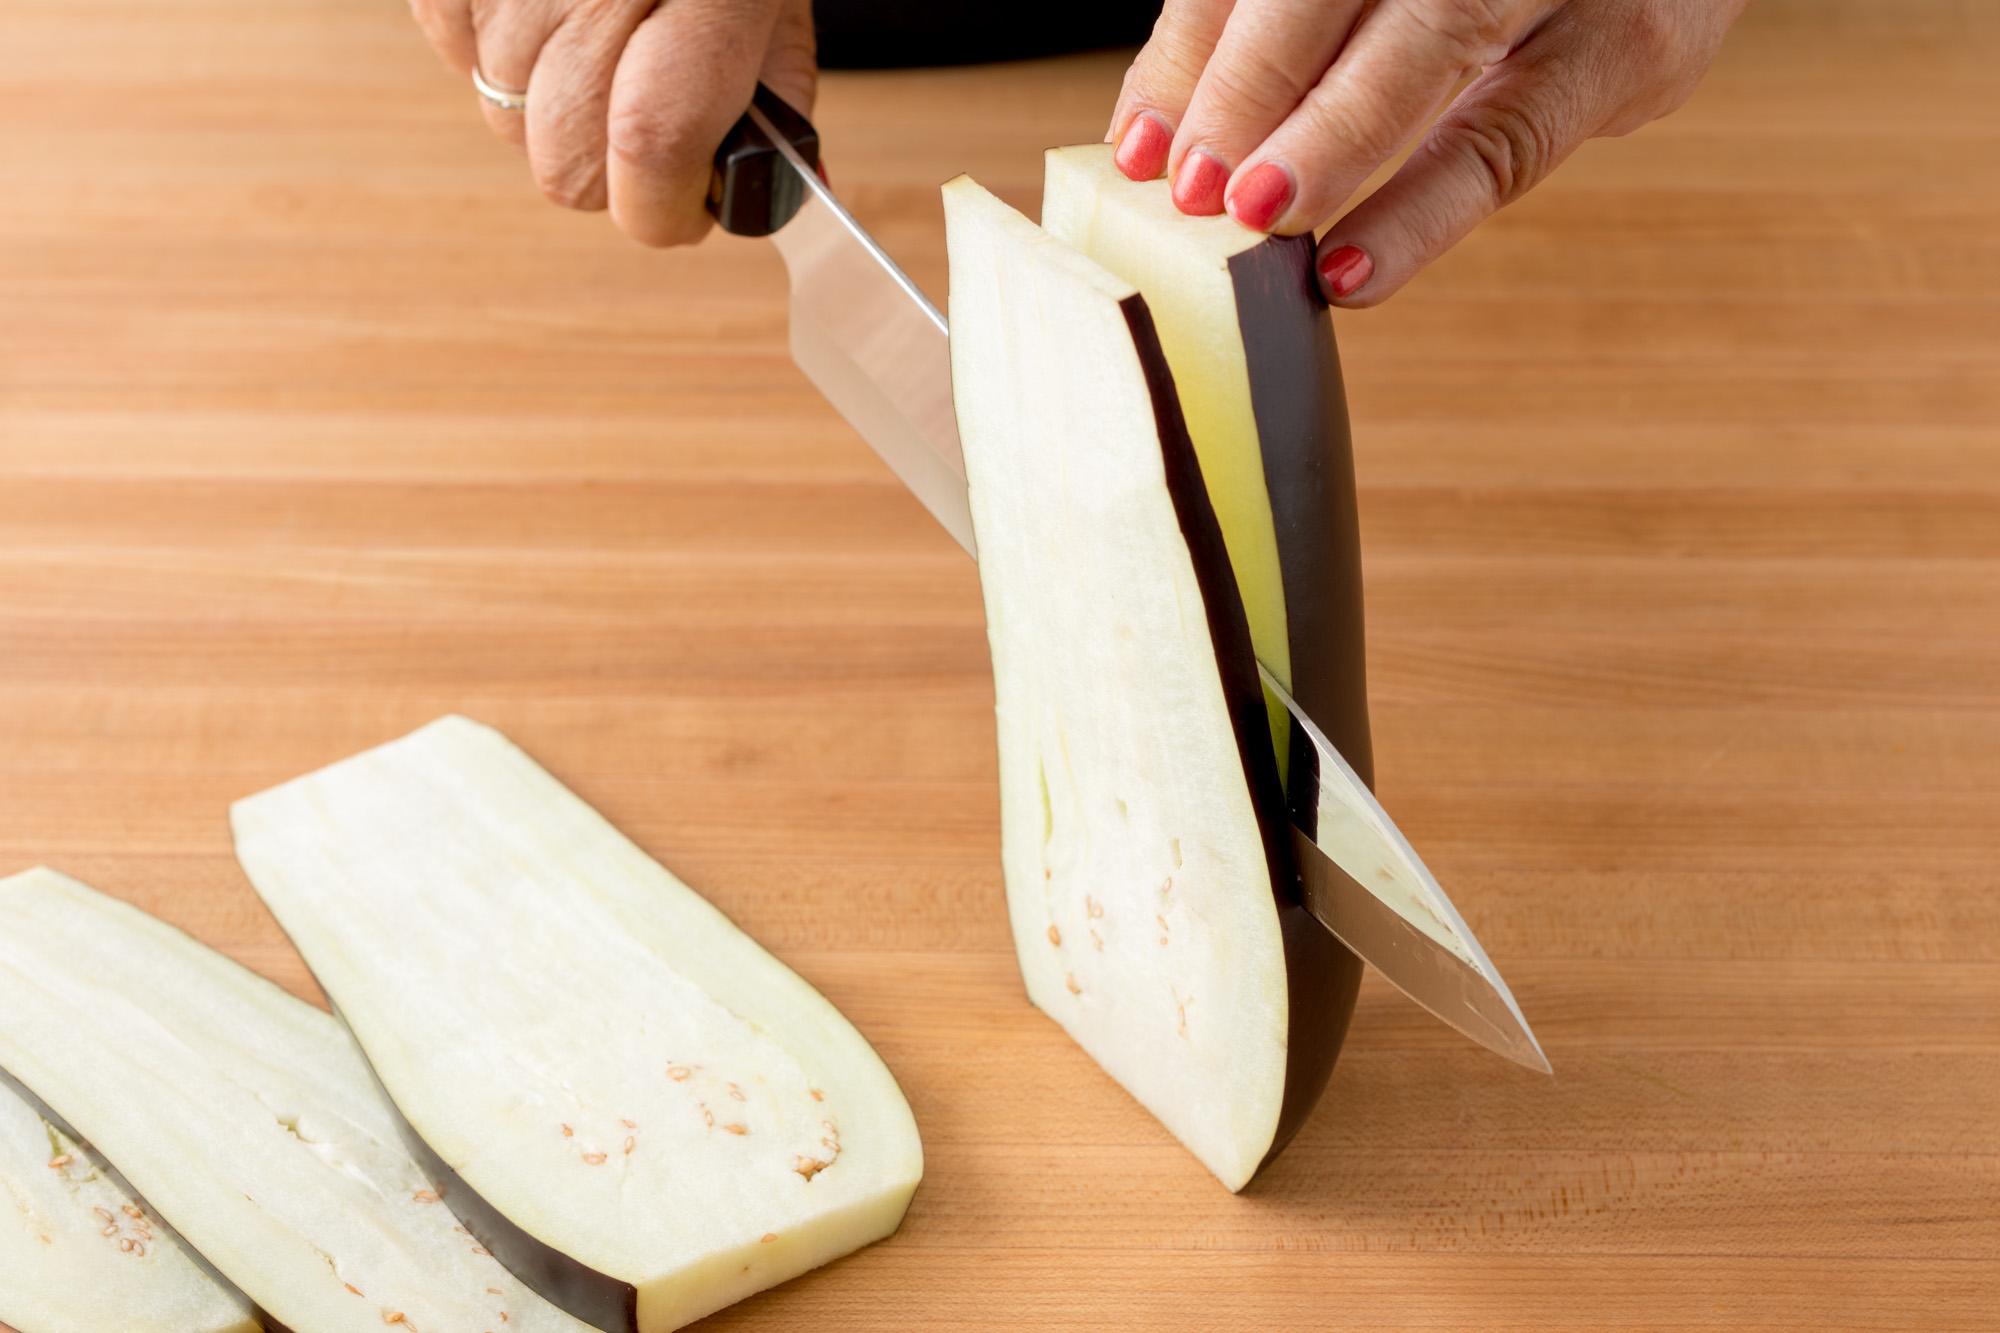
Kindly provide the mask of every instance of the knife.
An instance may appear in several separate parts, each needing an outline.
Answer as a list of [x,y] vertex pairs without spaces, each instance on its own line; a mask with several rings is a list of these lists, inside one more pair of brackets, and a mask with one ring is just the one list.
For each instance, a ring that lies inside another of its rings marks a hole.
[[[751,105],[717,152],[708,205],[722,226],[736,235],[771,237],[787,267],[790,286],[790,350],[800,369],[966,551],[977,557],[951,389],[947,323],[941,313],[836,198],[820,172],[818,135],[807,119],[760,84]],[[1418,1004],[1475,1041],[1517,1063],[1548,1073],[1550,1066],[1505,982],[1427,868],[1359,777],[1266,667],[1258,663],[1264,687],[1292,716],[1295,753],[1292,842],[1306,910]]]

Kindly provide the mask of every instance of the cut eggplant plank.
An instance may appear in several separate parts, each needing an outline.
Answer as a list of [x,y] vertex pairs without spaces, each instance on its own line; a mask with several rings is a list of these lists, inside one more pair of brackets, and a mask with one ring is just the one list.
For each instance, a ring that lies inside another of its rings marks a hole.
[[105,1159],[10,1078],[0,1076],[0,1327],[32,1333],[253,1333],[261,1328],[249,1300],[217,1275],[121,1181]]
[[1002,859],[1015,946],[1029,995],[1231,1189],[1241,1188],[1280,1147],[1319,1093],[1345,1028],[1343,949],[1299,907],[1279,777],[1243,606],[1146,306],[1131,286],[1052,238],[968,179],[945,186],[955,399],[967,466],[994,670],[1001,782]]
[[[1348,420],[1331,316],[1313,278],[1313,237],[1260,236],[1225,215],[1195,218],[1179,212],[1165,180],[1131,181],[1115,165],[1111,144],[1089,144],[1051,149],[1045,157],[1044,229],[1137,288],[1151,311],[1244,600],[1258,657],[1366,781],[1373,775],[1366,693],[1359,530]],[[1269,705],[1282,770],[1286,767],[1289,726],[1281,703]]]
[[[1373,766],[1366,693],[1359,531],[1352,451],[1331,317],[1312,275],[1313,237],[1261,237],[1224,216],[1191,217],[1179,212],[1166,180],[1132,181],[1117,169],[1109,144],[1056,148],[1047,153],[1043,221],[1048,231],[1138,288],[1154,318],[1247,605],[1260,660],[1322,730],[1316,737],[1297,730],[1274,697],[1271,708],[1293,820],[1338,867],[1411,928],[1481,976],[1512,1020],[1494,1030],[1519,1033],[1504,1043],[1517,1059],[1547,1067],[1505,984],[1437,883],[1368,790]],[[1373,919],[1369,940],[1382,948],[1404,948],[1390,918],[1346,913],[1349,924]],[[1331,962],[1350,997],[1360,970],[1349,954]]]
[[907,1101],[874,1050],[825,999],[493,729],[451,716],[332,767],[236,803],[232,815],[242,865],[350,1026],[405,1119],[477,1200],[467,1222],[526,1279],[562,1278],[553,1300],[593,1302],[618,1291],[643,1333],[676,1327],[894,1232],[921,1175],[921,1147]]
[[[1152,314],[1247,612],[1258,660],[1316,722],[1365,783],[1373,774],[1367,705],[1359,536],[1348,422],[1330,315],[1314,283],[1312,237],[1261,237],[1225,217],[1189,217],[1174,207],[1165,181],[1133,182],[1117,169],[1107,145],[1055,148],[1046,155],[1043,223],[1051,233],[1139,290]],[[1302,1052],[1320,1067],[1296,1070],[1277,1142],[1289,1140],[1324,1088],[1355,1008],[1361,961],[1285,896],[1279,906],[1292,964],[1292,1022],[1314,1028]],[[1291,781],[1293,728],[1281,702],[1265,694],[1273,744],[1294,820],[1313,827],[1317,788]]]
[[400,1143],[397,1119],[342,1024],[154,918],[45,868],[0,880],[0,1065],[99,1150],[181,1236],[273,1320],[299,1333],[377,1333],[387,1324],[427,1333],[585,1333],[586,1327],[521,1285],[463,1229]]

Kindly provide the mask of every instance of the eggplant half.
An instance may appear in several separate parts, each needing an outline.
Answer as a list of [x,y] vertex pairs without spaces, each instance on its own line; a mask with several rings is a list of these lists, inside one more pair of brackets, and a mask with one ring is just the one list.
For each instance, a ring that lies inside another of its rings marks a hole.
[[96,1151],[15,1081],[0,1075],[0,1205],[0,1236],[0,1327],[34,1333],[257,1333],[261,1326],[248,1299],[222,1279],[151,1211]]
[[1351,1012],[1359,964],[1301,908],[1272,717],[1258,676],[1249,601],[1261,599],[1267,623],[1283,623],[1282,564],[1275,557],[1241,583],[1185,416],[1163,335],[1138,287],[960,177],[944,188],[950,277],[953,378],[994,668],[1001,789],[1002,861],[1016,950],[1029,995],[1231,1189],[1240,1189],[1288,1140],[1323,1088]]
[[377,748],[235,804],[232,814],[239,860],[352,1031],[472,1233],[537,1290],[601,1329],[653,1333],[679,1326],[894,1232],[922,1173],[915,1121],[893,1077],[867,1042],[826,1000],[495,730],[452,716]]
[[[384,1327],[503,1333],[587,1333],[587,1328],[522,1285],[462,1226],[402,1143],[397,1118],[341,1023],[158,920],[47,869],[35,869],[0,881],[0,1066],[112,1162],[147,1204],[138,1217],[107,1202],[83,1205],[113,1212],[101,1238],[145,1242],[137,1229],[152,1209],[273,1322],[301,1333],[378,1333]],[[146,1328],[144,1320],[109,1320],[91,1328]],[[0,1288],[11,1291],[17,1269],[11,1261],[0,1273]],[[32,1318],[16,1322],[28,1333],[44,1333]],[[164,1253],[149,1243],[147,1261]]]
[[[1359,782],[1372,786],[1358,510],[1349,421],[1330,312],[1314,281],[1314,237],[1257,235],[1226,216],[1192,217],[1177,209],[1166,180],[1132,181],[1116,167],[1110,144],[1087,144],[1051,149],[1046,156],[1042,223],[1049,232],[1136,287],[1151,311],[1247,618],[1256,658],[1319,726]],[[1290,965],[1294,1066],[1275,1149],[1290,1140],[1323,1091],[1352,1018],[1362,961],[1307,914],[1289,880],[1278,907]],[[1308,830],[1327,827],[1310,739],[1298,731],[1281,703],[1265,692],[1274,748],[1293,822]],[[1293,760],[1314,771],[1295,775]]]

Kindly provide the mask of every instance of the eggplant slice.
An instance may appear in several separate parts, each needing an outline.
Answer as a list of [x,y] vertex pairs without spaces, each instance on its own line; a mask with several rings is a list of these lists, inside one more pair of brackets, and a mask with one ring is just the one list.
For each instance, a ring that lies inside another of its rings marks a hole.
[[250,1301],[210,1268],[122,1181],[107,1161],[18,1083],[0,1075],[0,1327],[36,1333],[256,1333],[261,1328]]
[[152,917],[45,868],[0,880],[0,1066],[97,1148],[177,1233],[275,1322],[304,1333],[379,1333],[385,1324],[427,1333],[585,1333],[586,1327],[517,1282],[461,1225],[399,1141],[397,1119],[341,1023]]
[[679,1326],[894,1232],[921,1176],[921,1149],[910,1109],[881,1058],[830,1003],[493,729],[450,716],[402,738],[238,803],[232,811],[239,860],[349,1025],[403,1117],[457,1184],[452,1199],[475,1234],[548,1297],[607,1328],[654,1332]]
[[1321,1088],[1345,1027],[1343,949],[1300,909],[1280,779],[1243,604],[1145,301],[1125,282],[1049,235],[963,177],[944,187],[950,269],[953,373],[994,666],[1001,784],[1002,858],[1015,945],[1029,995],[1231,1189],[1240,1189],[1288,1136]]
[[[1330,314],[1314,283],[1312,236],[1278,237],[1249,232],[1227,216],[1191,217],[1178,211],[1166,180],[1132,181],[1116,168],[1110,144],[1055,148],[1046,155],[1042,224],[1050,233],[1137,288],[1152,313],[1244,602],[1257,656],[1365,780],[1372,772],[1366,693],[1359,534],[1349,427]],[[1287,768],[1289,716],[1274,699],[1270,709],[1281,768]]]

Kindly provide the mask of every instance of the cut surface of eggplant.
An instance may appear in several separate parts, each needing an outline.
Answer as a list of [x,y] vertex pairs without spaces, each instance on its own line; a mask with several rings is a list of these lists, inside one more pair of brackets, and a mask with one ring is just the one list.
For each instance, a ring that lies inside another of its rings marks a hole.
[[1321,1022],[1323,954],[1346,955],[1298,906],[1279,778],[1243,605],[1146,305],[1131,286],[1051,236],[963,177],[944,187],[950,278],[953,375],[994,667],[1001,788],[1002,859],[1015,946],[1029,995],[1231,1189],[1241,1188],[1277,1149],[1322,1086],[1346,1020]]
[[252,1333],[261,1328],[249,1301],[215,1273],[151,1212],[92,1147],[82,1142],[9,1079],[0,1076],[0,1325],[31,1333]]
[[35,869],[0,881],[0,1065],[98,1149],[181,1237],[273,1320],[301,1333],[378,1333],[385,1326],[485,1333],[586,1333],[586,1327],[524,1287],[466,1232],[401,1145],[396,1117],[341,1023],[158,920],[48,869]]
[[323,770],[238,802],[231,813],[243,867],[349,1025],[409,1125],[472,1197],[458,1200],[476,1234],[545,1294],[600,1322],[606,1299],[623,1294],[629,1326],[651,1333],[683,1324],[892,1233],[922,1174],[917,1128],[899,1087],[872,1048],[832,1005],[494,729],[451,716]]
[[[1054,148],[1045,156],[1044,229],[1133,285],[1144,296],[1155,323],[1246,608],[1258,657],[1366,781],[1373,774],[1366,697],[1359,537],[1348,421],[1329,312],[1313,281],[1313,237],[1263,237],[1226,216],[1190,217],[1174,206],[1166,180],[1132,181],[1117,169],[1108,143]],[[1275,699],[1269,706],[1281,770],[1287,768],[1289,717]]]

